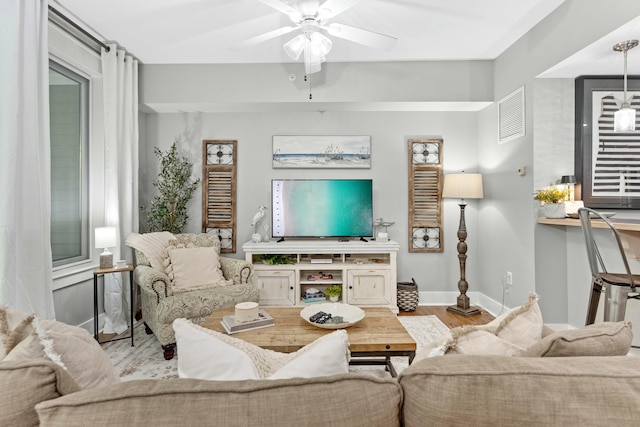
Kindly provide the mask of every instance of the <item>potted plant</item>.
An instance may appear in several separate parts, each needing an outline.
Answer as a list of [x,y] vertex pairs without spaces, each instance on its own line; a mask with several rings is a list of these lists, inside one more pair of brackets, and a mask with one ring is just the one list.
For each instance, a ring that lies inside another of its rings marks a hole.
[[552,186],[538,191],[533,199],[540,201],[543,205],[545,218],[564,218],[566,215],[565,207],[564,203],[569,196],[569,190],[564,187]]
[[342,292],[342,287],[341,285],[333,284],[335,285],[330,285],[324,290],[325,295],[329,297],[330,301],[335,302],[337,302]]
[[297,262],[291,256],[284,254],[264,254],[260,257],[264,264],[274,265],[289,264],[294,264]]
[[147,224],[150,232],[167,231],[174,233],[181,233],[188,220],[187,207],[201,179],[191,180],[192,164],[188,159],[178,153],[176,142],[170,148],[166,153],[155,147],[154,152],[160,163],[160,172],[157,179],[153,180],[153,185],[159,192],[151,202],[150,207],[144,207],[143,211],[147,216]]

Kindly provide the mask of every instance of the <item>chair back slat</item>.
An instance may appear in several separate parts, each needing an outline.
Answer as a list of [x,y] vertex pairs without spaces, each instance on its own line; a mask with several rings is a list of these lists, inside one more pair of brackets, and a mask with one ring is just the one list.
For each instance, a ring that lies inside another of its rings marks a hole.
[[632,289],[634,289],[635,285],[622,240],[618,231],[611,221],[599,212],[590,208],[580,208],[578,212],[581,223],[586,245],[587,254],[592,276],[596,277],[599,273],[608,273],[607,269],[593,231],[592,219],[600,220],[605,224],[613,237],[621,263],[624,267],[627,276]]

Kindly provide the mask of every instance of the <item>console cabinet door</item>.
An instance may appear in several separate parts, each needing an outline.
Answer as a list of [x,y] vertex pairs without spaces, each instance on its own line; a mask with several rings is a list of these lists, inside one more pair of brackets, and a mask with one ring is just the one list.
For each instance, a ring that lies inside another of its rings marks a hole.
[[386,269],[374,270],[361,270],[347,270],[347,303],[355,305],[360,305],[364,306],[371,305],[388,305],[392,303],[391,288],[391,276],[390,271]]
[[274,306],[276,305],[285,306],[295,305],[295,275],[294,271],[278,270],[254,270],[254,282],[260,290],[261,294],[260,304],[267,306],[269,305]]

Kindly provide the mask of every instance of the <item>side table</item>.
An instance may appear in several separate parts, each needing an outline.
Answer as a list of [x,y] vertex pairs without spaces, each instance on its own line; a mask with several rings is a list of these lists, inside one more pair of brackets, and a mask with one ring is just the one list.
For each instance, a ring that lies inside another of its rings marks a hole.
[[[134,268],[132,264],[127,264],[126,267],[120,267],[102,268],[98,267],[94,268],[93,275],[94,308],[94,337],[100,344],[112,341],[131,338],[131,346],[134,346],[134,335],[133,331],[134,323],[134,283],[133,274]],[[112,340],[101,341],[99,340],[98,329],[98,277],[113,273],[119,273],[121,272],[129,272],[130,292],[130,336],[111,339]]]

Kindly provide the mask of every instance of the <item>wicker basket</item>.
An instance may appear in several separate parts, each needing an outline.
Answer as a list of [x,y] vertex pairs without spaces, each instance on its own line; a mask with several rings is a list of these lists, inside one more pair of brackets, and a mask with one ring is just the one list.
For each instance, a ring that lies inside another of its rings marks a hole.
[[397,285],[397,303],[399,310],[404,311],[415,311],[418,304],[419,297],[418,292],[417,285],[414,279],[412,277],[412,282],[399,282]]

